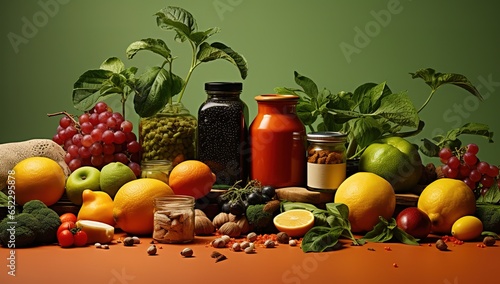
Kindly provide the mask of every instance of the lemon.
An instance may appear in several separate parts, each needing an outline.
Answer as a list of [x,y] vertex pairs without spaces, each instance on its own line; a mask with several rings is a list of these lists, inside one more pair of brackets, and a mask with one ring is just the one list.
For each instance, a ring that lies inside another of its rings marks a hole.
[[389,220],[394,213],[396,202],[395,194],[393,188],[389,182],[383,178],[373,173],[367,172],[359,172],[350,176],[340,185],[335,194],[334,202],[338,203],[342,203],[348,206],[349,210],[349,220],[351,224],[351,230],[354,232],[364,232],[372,230],[375,225],[379,222],[379,215]]
[[113,162],[106,165],[101,169],[100,178],[100,189],[108,194],[111,198],[115,198],[114,197],[121,186],[128,182],[136,179],[135,175],[131,168],[124,164],[120,162]]
[[465,241],[474,240],[480,236],[483,230],[483,225],[480,219],[474,216],[463,216],[453,223],[451,231],[452,236],[460,240]]
[[310,211],[302,209],[293,209],[281,213],[274,217],[273,222],[275,226],[279,231],[287,233],[291,237],[300,237],[304,235],[313,227],[314,223],[314,215]]
[[417,207],[426,213],[432,221],[432,232],[440,234],[450,234],[453,225],[455,221],[464,216],[474,214],[476,207],[476,202],[475,197],[472,191],[463,181],[449,178],[441,178],[426,186],[420,195],[418,200]]
[[77,220],[88,220],[102,222],[114,227],[114,223],[115,224],[113,216],[113,201],[111,197],[105,192],[101,191],[94,191],[87,189],[82,192],[82,205],[78,213]]
[[141,235],[152,234],[153,230],[154,204],[154,199],[163,196],[174,195],[172,189],[165,183],[156,179],[148,178],[140,178],[127,183],[120,188],[116,194],[114,199],[113,216],[117,226],[127,233]]

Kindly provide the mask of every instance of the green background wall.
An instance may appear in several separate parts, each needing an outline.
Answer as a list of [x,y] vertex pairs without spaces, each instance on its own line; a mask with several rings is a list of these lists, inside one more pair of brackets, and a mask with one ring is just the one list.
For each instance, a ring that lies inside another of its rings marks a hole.
[[[469,122],[479,122],[489,124],[492,131],[499,133],[498,108],[500,104],[499,34],[500,20],[498,13],[500,4],[490,1],[436,1],[386,0],[382,1],[280,0],[171,0],[106,0],[73,1],[69,0],[41,0],[36,1],[3,1],[0,5],[0,52],[1,77],[0,143],[20,141],[33,138],[52,138],[58,123],[58,118],[47,118],[47,113],[65,110],[79,115],[72,105],[71,97],[73,83],[85,70],[97,68],[107,57],[118,56],[129,66],[145,67],[158,64],[160,58],[143,52],[130,61],[125,58],[125,49],[131,42],[148,37],[159,37],[165,40],[178,58],[174,71],[182,77],[186,74],[190,55],[188,46],[173,42],[173,33],[161,31],[156,25],[153,13],[168,5],[184,7],[194,15],[201,29],[217,26],[223,30],[209,41],[222,41],[246,57],[250,68],[248,77],[244,82],[242,98],[249,106],[251,121],[256,113],[255,95],[273,92],[274,87],[283,86],[294,87],[293,70],[314,79],[320,88],[326,87],[333,92],[352,91],[362,83],[387,81],[393,91],[407,90],[417,108],[424,102],[430,90],[421,80],[412,80],[408,73],[422,68],[431,67],[441,72],[463,73],[478,87],[485,100],[480,103],[462,89],[450,86],[441,89],[420,116],[426,123],[425,131],[410,140],[415,142]],[[205,98],[203,83],[209,81],[240,81],[236,68],[224,60],[200,66],[193,74],[184,101],[191,112],[195,113]],[[476,142],[481,146],[479,157],[493,163],[500,163],[500,154],[495,143],[490,144],[478,137],[463,137],[465,142]],[[132,100],[128,100],[128,118],[137,124],[138,117],[132,114]],[[112,99],[107,102],[118,111],[118,99]],[[349,45],[354,53],[346,54],[340,47]]]

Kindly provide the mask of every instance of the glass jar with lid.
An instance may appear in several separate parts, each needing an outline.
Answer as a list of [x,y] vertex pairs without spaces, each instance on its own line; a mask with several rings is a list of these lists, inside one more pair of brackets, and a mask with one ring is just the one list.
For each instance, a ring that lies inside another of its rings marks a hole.
[[240,98],[240,94],[242,90],[242,83],[238,82],[209,82],[205,84],[205,91],[207,94],[207,99],[200,107],[198,113],[198,150],[197,148],[198,159],[208,165],[217,178],[215,184],[231,186],[240,181],[246,182],[248,175],[249,154],[248,147],[248,109],[246,105]]
[[309,143],[307,154],[307,185],[308,189],[316,191],[331,191],[336,190],[341,183],[346,179],[346,149],[345,145],[347,136],[343,133],[326,131],[324,132],[314,132],[307,134],[307,139]]
[[168,180],[169,174],[173,167],[171,161],[165,160],[150,160],[148,161],[143,161],[141,164],[141,178],[152,178],[157,179],[164,182],[168,185]]
[[154,217],[153,221],[154,225],[153,235],[153,239],[161,243],[187,243],[193,241],[194,237],[195,218],[194,205],[195,201],[194,197],[182,195],[170,195],[172,196],[167,196],[155,198],[154,203]]

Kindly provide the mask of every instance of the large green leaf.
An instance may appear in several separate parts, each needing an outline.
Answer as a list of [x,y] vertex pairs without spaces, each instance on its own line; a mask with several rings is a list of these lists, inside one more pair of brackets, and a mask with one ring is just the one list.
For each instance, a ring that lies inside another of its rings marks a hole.
[[199,62],[208,62],[213,61],[218,59],[222,59],[226,60],[230,62],[237,67],[240,73],[241,78],[244,79],[247,77],[248,69],[247,62],[245,58],[224,44],[219,42],[215,42],[211,44],[204,42],[200,45],[196,58]]
[[146,38],[132,43],[127,47],[126,52],[127,58],[131,59],[135,56],[138,51],[144,50],[148,50],[158,54],[163,57],[167,60],[171,60],[171,52],[170,50],[164,41],[160,39]]
[[190,38],[195,44],[197,46],[198,46],[203,42],[207,40],[208,38],[217,33],[220,32],[220,28],[216,27],[214,27],[202,32],[202,31],[195,32],[191,33]]
[[339,248],[339,238],[342,233],[343,229],[342,227],[336,227],[332,228],[328,227],[316,226],[311,229],[307,232],[303,238],[301,245],[303,252],[320,252],[333,250]]
[[155,67],[150,68],[139,77],[136,88],[136,93],[134,97],[134,107],[137,114],[141,117],[148,117],[157,113],[168,101],[171,97],[180,92],[184,81],[179,77],[156,65]]
[[303,88],[305,94],[312,98],[316,98],[318,95],[318,88],[316,84],[309,78],[305,76],[299,74],[298,72],[294,71],[294,77],[295,81],[299,86]]
[[360,86],[354,91],[354,95],[353,99],[356,101],[359,107],[359,111],[366,114],[374,112],[380,105],[382,98],[392,93],[391,91],[385,82],[379,84],[371,83],[366,83]]
[[491,143],[493,142],[492,138],[494,133],[490,131],[489,130],[489,126],[485,124],[477,123],[466,123],[466,124],[459,128],[453,129],[447,132],[446,137],[446,139],[453,140],[457,139],[459,135],[468,134],[481,136],[487,139],[489,140],[487,141]]
[[81,111],[87,111],[93,107],[98,100],[102,100],[100,91],[102,84],[110,78],[114,74],[112,71],[100,69],[94,70],[89,70],[82,74],[76,82],[74,83],[72,96],[73,104],[75,108]]
[[419,123],[419,117],[417,111],[409,97],[406,93],[402,92],[403,93],[391,94],[386,96],[382,98],[380,106],[373,114],[381,116],[394,123],[405,126],[414,127],[418,127]]
[[101,64],[100,69],[112,71],[114,73],[119,73],[125,70],[125,66],[124,64],[119,58],[115,57],[111,57],[106,60]]
[[439,87],[446,84],[451,84],[459,87],[467,91],[478,98],[483,99],[479,92],[473,84],[468,80],[466,76],[460,74],[452,73],[440,73],[431,68],[427,68],[425,69],[421,69],[415,72],[409,74],[414,78],[418,78],[423,79],[425,83],[435,90]]
[[348,133],[349,139],[351,141],[356,141],[358,145],[362,148],[366,147],[381,136],[383,132],[381,127],[377,120],[372,117],[361,117],[355,118],[347,121],[345,132]]
[[176,31],[175,39],[179,41],[183,42],[187,39],[191,40],[191,34],[197,30],[197,25],[195,20],[193,16],[187,10],[177,7],[169,6],[162,9],[155,14],[158,27],[167,30],[172,30]]
[[297,115],[304,125],[311,125],[316,121],[317,117],[314,113],[316,109],[309,103],[299,101],[298,105],[297,106]]

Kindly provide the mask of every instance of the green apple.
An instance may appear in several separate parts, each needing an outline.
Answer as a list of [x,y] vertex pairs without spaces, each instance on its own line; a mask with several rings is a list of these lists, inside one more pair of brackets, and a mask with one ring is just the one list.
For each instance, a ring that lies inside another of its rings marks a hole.
[[113,199],[117,192],[124,184],[137,178],[132,170],[126,165],[120,162],[111,162],[103,167],[101,170],[100,179],[100,186],[101,190],[109,194]]
[[101,173],[97,168],[89,166],[84,166],[77,169],[69,175],[66,181],[66,194],[69,200],[73,203],[77,205],[82,205],[82,194],[85,189],[89,189],[95,191],[100,190],[100,177]]

